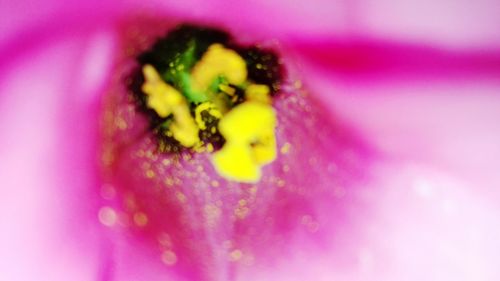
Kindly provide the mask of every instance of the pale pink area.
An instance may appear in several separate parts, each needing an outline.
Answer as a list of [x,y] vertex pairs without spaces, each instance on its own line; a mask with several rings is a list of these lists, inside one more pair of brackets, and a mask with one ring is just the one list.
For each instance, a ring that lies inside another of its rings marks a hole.
[[[497,238],[500,233],[500,228],[497,218],[499,213],[497,200],[490,200],[474,191],[475,185],[441,169],[431,168],[419,164],[393,165],[389,164],[376,170],[379,180],[369,186],[375,190],[366,194],[372,202],[372,213],[355,219],[359,227],[357,233],[361,236],[347,236],[338,252],[326,252],[320,253],[310,250],[305,246],[302,251],[296,251],[279,264],[259,271],[244,272],[240,280],[286,280],[297,281],[312,278],[316,280],[386,280],[390,281],[405,280],[411,281],[422,280],[477,280],[490,281],[497,280],[500,272],[497,266],[500,244]],[[304,240],[296,239],[295,244],[306,245]]]
[[[425,48],[420,49],[422,60],[432,66],[429,72],[424,70],[422,61],[411,57],[415,49],[405,49],[387,47],[388,52],[380,52],[380,44],[359,46],[353,45],[354,49],[340,48],[345,55],[342,60],[316,60],[317,53],[311,52],[299,59],[307,81],[331,108],[344,120],[369,137],[373,145],[377,147],[384,159],[373,172],[377,178],[367,189],[374,188],[373,194],[367,194],[373,202],[371,216],[359,219],[361,238],[347,241],[345,250],[338,256],[323,256],[312,261],[313,272],[318,272],[319,280],[329,280],[332,276],[351,280],[498,280],[500,273],[495,261],[499,259],[500,244],[496,238],[500,232],[499,217],[500,179],[497,168],[500,157],[498,125],[500,104],[497,57],[496,53],[461,53]],[[306,255],[298,255],[290,280],[300,280],[311,274],[308,266],[301,266],[313,257]],[[284,266],[275,276],[286,273],[289,269]]]
[[[475,175],[474,180],[482,180],[481,186],[488,185],[493,190],[499,179],[493,164],[500,155],[500,150],[496,144],[500,141],[500,136],[497,131],[500,108],[500,98],[498,91],[500,84],[500,51],[480,52],[459,52],[427,47],[400,47],[387,44],[386,48],[381,47],[380,43],[360,45],[355,44],[340,47],[338,52],[345,55],[339,61],[334,56],[321,61],[316,54],[329,48],[329,42],[308,52],[301,44],[295,45],[302,55],[301,62],[305,75],[323,99],[342,116],[361,130],[367,132],[376,145],[385,152],[396,155],[398,160],[414,159],[452,168],[462,175]],[[424,67],[429,64],[429,71]]]
[[[0,271],[4,280],[93,280],[100,274],[103,259],[99,232],[95,220],[95,195],[89,194],[89,186],[97,185],[96,163],[97,104],[99,90],[103,85],[107,67],[102,55],[108,54],[112,46],[109,36],[99,32],[89,35],[82,34],[78,40],[66,39],[53,41],[45,48],[25,53],[12,62],[9,69],[2,68],[0,116],[1,121],[0,130],[0,153],[2,157],[0,164],[0,172],[2,196],[0,207],[2,226],[0,245],[2,252],[0,256]],[[102,60],[91,67],[85,61]]]
[[463,0],[450,0],[438,1],[426,0],[422,1],[406,0],[367,0],[365,1],[354,1],[356,6],[354,10],[356,15],[356,23],[360,34],[371,37],[378,37],[422,44],[432,44],[438,46],[444,46],[456,48],[469,48],[482,49],[486,47],[500,46],[500,19],[497,15],[500,11],[500,2],[493,0],[481,0],[477,1]]
[[343,0],[317,0],[307,1],[289,0],[267,1],[263,0],[251,1],[201,0],[171,1],[152,0],[147,2],[131,0],[125,1],[71,1],[51,0],[41,1],[25,0],[0,3],[2,14],[0,21],[1,34],[4,39],[15,36],[16,32],[25,31],[46,23],[52,19],[69,17],[78,18],[81,23],[90,22],[100,18],[111,20],[117,15],[139,13],[181,16],[185,18],[215,22],[240,26],[250,27],[256,32],[283,38],[292,36],[307,37],[338,37],[347,38],[358,36],[398,41],[439,45],[457,48],[472,48],[481,49],[487,46],[499,46],[500,4],[496,0],[462,1],[445,0],[437,1],[386,0],[382,1],[364,0],[351,1]]

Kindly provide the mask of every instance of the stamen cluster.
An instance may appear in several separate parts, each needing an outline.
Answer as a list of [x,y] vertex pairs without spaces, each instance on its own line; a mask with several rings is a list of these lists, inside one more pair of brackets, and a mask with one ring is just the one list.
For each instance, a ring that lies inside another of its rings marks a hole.
[[140,82],[133,91],[140,109],[149,115],[152,130],[158,137],[160,151],[165,153],[192,152],[198,153],[213,152],[212,163],[220,175],[228,179],[244,182],[254,182],[259,180],[261,175],[260,167],[276,159],[276,141],[274,131],[276,124],[276,114],[272,106],[272,98],[279,89],[281,80],[281,66],[276,54],[253,47],[242,47],[234,44],[227,34],[217,30],[184,25],[174,30],[158,41],[150,51],[143,53],[138,59],[141,68],[136,77]]

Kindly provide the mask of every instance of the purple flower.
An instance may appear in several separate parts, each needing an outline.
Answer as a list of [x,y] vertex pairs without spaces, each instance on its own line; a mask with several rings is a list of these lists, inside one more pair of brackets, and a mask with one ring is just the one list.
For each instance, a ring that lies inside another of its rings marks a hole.
[[[460,4],[444,1],[438,3],[317,1],[307,3],[287,1],[241,3],[237,2],[189,0],[178,4],[158,1],[116,3],[47,1],[43,3],[19,2],[1,5],[0,77],[0,176],[2,188],[0,247],[0,273],[7,280],[370,280],[497,280],[500,275],[497,265],[500,228],[497,222],[500,179],[496,167],[500,155],[498,130],[500,58],[498,4],[486,1]],[[135,55],[147,49],[155,37],[179,23],[188,21],[227,28],[240,42],[276,45],[292,82],[286,94],[277,97],[275,107],[278,117],[277,137],[279,158],[264,168],[262,180],[254,185],[227,182],[214,172],[206,155],[171,163],[168,157],[153,155],[154,139],[137,135],[145,120],[127,100],[125,82]]]

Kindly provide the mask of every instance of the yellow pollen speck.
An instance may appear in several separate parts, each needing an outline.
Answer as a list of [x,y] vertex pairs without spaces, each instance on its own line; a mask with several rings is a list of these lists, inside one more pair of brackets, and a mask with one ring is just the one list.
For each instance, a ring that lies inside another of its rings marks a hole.
[[166,117],[172,114],[175,121],[170,126],[170,131],[175,139],[185,147],[190,147],[199,142],[198,132],[199,130],[194,120],[190,114],[189,106],[183,95],[174,88],[163,81],[154,67],[150,65],[144,65],[143,72],[145,78],[145,82],[142,86],[142,90],[149,96],[147,102],[149,107],[156,111],[157,114],[161,117]]
[[185,203],[187,198],[183,193],[179,192],[177,192],[176,195],[177,199],[182,203]]
[[215,153],[213,159],[214,166],[220,175],[229,179],[244,182],[257,182],[261,176],[261,166],[271,162],[276,158],[276,141],[274,133],[274,129],[276,125],[276,116],[272,106],[256,102],[245,102],[235,107],[220,120],[219,125],[219,130],[226,140],[226,142],[221,150]]
[[234,214],[237,218],[242,219],[244,219],[249,213],[250,209],[247,207],[246,208],[247,202],[245,199],[242,199],[238,201],[238,207],[235,209]]
[[171,177],[166,177],[164,181],[165,184],[169,187],[171,187],[174,183],[174,179]]
[[121,118],[117,118],[115,122],[117,127],[121,130],[123,130],[127,129],[128,125],[127,125],[126,121]]
[[241,250],[237,249],[236,249],[232,251],[231,250],[230,256],[230,260],[232,261],[236,261],[240,260],[243,256],[243,254]]
[[201,59],[193,68],[191,75],[194,90],[205,91],[215,79],[221,76],[225,78],[230,84],[239,85],[246,81],[247,76],[247,72],[245,60],[234,50],[224,48],[222,44],[213,44],[208,49]]
[[248,207],[242,206],[238,206],[234,211],[234,215],[239,219],[244,219],[249,213],[250,209]]
[[141,212],[138,212],[134,214],[133,219],[135,224],[140,227],[144,227],[148,223],[148,219],[147,215]]
[[220,210],[217,206],[212,204],[209,204],[204,207],[205,216],[208,218],[216,218],[220,215],[221,211]]
[[245,96],[247,100],[251,101],[262,102],[260,103],[270,104],[272,100],[271,100],[269,87],[267,85],[255,84],[251,84],[246,88],[245,92]]
[[152,170],[147,170],[146,173],[146,177],[149,178],[153,178],[155,176],[155,172]]
[[169,266],[176,264],[177,260],[177,256],[173,251],[167,250],[162,253],[161,259],[163,263]]
[[281,147],[280,152],[282,153],[280,154],[285,154],[289,153],[289,152],[291,148],[291,144],[287,142]]

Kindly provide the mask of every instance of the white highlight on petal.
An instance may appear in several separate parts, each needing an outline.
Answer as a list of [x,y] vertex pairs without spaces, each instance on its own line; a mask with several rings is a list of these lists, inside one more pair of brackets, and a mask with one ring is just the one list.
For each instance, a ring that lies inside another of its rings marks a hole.
[[92,35],[86,43],[85,50],[81,58],[81,66],[77,69],[75,69],[75,80],[78,81],[76,85],[81,92],[78,97],[82,99],[87,99],[82,101],[87,102],[103,93],[100,91],[108,80],[110,76],[112,65],[116,51],[116,39],[114,34],[110,31],[104,30]]
[[[62,153],[66,148],[61,138],[66,120],[60,117],[65,116],[61,109],[61,100],[68,92],[68,84],[72,77],[71,69],[78,66],[77,60],[82,41],[72,38],[67,40],[45,42],[31,52],[19,55],[9,66],[9,70],[1,69],[0,84],[0,156],[0,187],[1,191],[0,218],[2,225],[0,233],[0,265],[1,279],[15,281],[44,279],[49,280],[93,280],[98,269],[99,255],[94,239],[84,234],[89,228],[76,235],[74,227],[75,218],[69,222],[68,218],[78,207],[70,208],[66,206],[72,198],[69,194],[77,194],[92,181],[78,160],[89,151],[87,147],[78,148],[69,156],[63,157]],[[67,185],[68,173],[80,176]],[[83,122],[78,124],[84,132],[87,124]],[[72,136],[66,136],[68,142],[72,141]],[[73,161],[65,161],[69,157]]]

